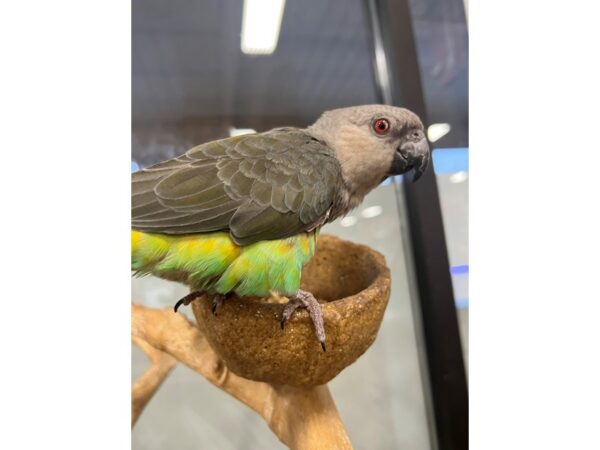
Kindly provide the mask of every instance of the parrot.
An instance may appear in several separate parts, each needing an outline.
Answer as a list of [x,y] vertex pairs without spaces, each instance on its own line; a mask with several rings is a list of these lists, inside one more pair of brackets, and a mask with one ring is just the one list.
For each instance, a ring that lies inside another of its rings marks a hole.
[[213,315],[229,295],[264,297],[274,294],[287,298],[280,321],[281,329],[299,307],[307,310],[322,350],[326,352],[326,339],[321,308],[313,294],[300,289],[302,269],[315,253],[316,241],[321,228],[357,207],[367,194],[388,177],[403,174],[415,181],[427,170],[431,155],[423,124],[416,114],[405,108],[378,104],[347,107],[326,111],[308,128],[282,127],[259,133],[239,135],[209,142],[192,148],[180,156],[132,173],[131,222],[132,269],[136,276],[183,273],[192,291],[175,304],[174,311],[206,293],[211,299]]

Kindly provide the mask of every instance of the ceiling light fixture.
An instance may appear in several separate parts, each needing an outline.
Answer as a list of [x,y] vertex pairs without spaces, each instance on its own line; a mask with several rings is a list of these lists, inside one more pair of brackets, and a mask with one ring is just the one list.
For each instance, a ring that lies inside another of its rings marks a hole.
[[383,208],[378,205],[374,205],[376,206],[371,206],[366,208],[361,211],[361,216],[364,218],[373,218],[378,216],[383,212]]
[[358,221],[358,219],[354,216],[350,216],[352,215],[344,217],[340,221],[340,225],[343,227],[349,227],[355,225]]
[[451,128],[450,124],[446,123],[436,123],[429,126],[427,132],[429,141],[434,142],[438,140],[450,132]]
[[241,49],[243,53],[258,55],[272,54],[275,50],[277,46],[285,4],[285,0],[244,0],[241,39]]
[[236,136],[248,134],[252,134],[256,133],[256,130],[249,128],[239,128],[231,127],[230,126],[229,131],[230,136]]
[[449,181],[453,183],[460,183],[466,181],[468,177],[468,173],[465,171],[459,171],[454,173],[449,176]]

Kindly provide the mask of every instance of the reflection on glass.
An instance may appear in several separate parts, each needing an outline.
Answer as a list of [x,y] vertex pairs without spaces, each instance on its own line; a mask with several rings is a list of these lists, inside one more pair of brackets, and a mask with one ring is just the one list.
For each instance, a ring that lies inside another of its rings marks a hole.
[[468,35],[464,0],[415,0],[410,2],[427,112],[429,121],[428,138],[432,144],[434,165],[439,192],[455,298],[466,364],[468,360],[468,152]]
[[[279,34],[275,44],[261,44],[270,54],[247,54],[242,51],[244,8],[241,2],[163,2],[156,0],[133,0],[132,84],[133,106],[132,137],[133,156],[132,171],[178,155],[198,144],[239,133],[261,131],[284,125],[305,127],[327,109],[377,102],[364,6],[360,0],[345,1],[295,0],[280,1],[282,13]],[[389,179],[367,197],[364,203],[347,217],[326,226],[322,231],[368,245],[384,254],[392,272],[392,294],[380,333],[373,347],[354,364],[340,374],[330,385],[337,406],[355,448],[384,449],[393,448],[430,449],[430,445],[418,353],[394,186]],[[281,445],[259,417],[185,367],[178,366],[140,418],[133,432],[133,447],[141,449],[189,448],[279,449]],[[151,306],[168,307],[186,293],[186,287],[149,277],[133,280],[133,299]],[[133,349],[133,376],[137,376],[148,366],[142,353]],[[245,7],[250,8],[260,2],[246,1]]]
[[439,193],[445,234],[448,250],[455,302],[456,304],[465,362],[468,369],[468,309],[469,305],[468,284],[469,275],[468,254],[468,149],[455,148],[457,149],[438,149],[434,151],[433,158]]

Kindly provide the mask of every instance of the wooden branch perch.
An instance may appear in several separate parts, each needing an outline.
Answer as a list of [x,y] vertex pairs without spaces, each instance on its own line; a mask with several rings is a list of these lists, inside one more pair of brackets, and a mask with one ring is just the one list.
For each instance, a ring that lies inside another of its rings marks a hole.
[[[218,356],[212,349],[199,329],[188,321],[183,315],[173,313],[171,308],[160,310],[133,304],[132,309],[132,332],[135,342],[147,345],[158,352],[149,357],[161,358],[165,353],[199,373],[213,384],[231,395],[258,413],[281,441],[291,449],[303,450],[336,449],[344,450],[352,447],[327,386],[304,388],[288,386],[276,386],[243,378],[229,371]],[[146,382],[145,394],[139,396],[147,399],[143,407],[172,368],[163,361],[152,375],[152,382]],[[136,386],[147,375],[150,380],[150,369],[136,384]],[[144,390],[138,387],[138,392]]]
[[156,349],[139,337],[133,335],[132,339],[135,344],[142,349],[149,359],[152,365],[134,384],[132,388],[132,426],[134,425],[145,407],[177,363],[177,362],[172,356]]

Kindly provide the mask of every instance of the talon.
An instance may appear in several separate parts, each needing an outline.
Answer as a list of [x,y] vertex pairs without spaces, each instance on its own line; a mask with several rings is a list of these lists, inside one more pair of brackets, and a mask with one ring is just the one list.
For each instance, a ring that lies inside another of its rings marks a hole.
[[179,300],[178,300],[174,306],[174,312],[176,313],[181,305],[188,305],[197,298],[202,295],[202,292],[198,291],[193,291],[188,294]]
[[217,310],[222,307],[223,304],[226,298],[226,295],[218,294],[216,294],[213,298],[211,307],[211,311],[214,317],[215,316],[217,315]]
[[179,307],[184,303],[185,298],[178,300],[177,302],[174,306],[174,310],[175,314],[177,312]]
[[284,330],[285,322],[285,321],[283,318],[280,322],[281,330]]
[[289,302],[285,306],[282,315],[282,319],[280,323],[282,330],[286,322],[298,308],[307,308],[311,321],[312,321],[317,339],[321,344],[323,351],[326,352],[325,338],[325,334],[322,311],[319,304],[313,295],[308,292],[300,290],[296,295],[289,298]]

